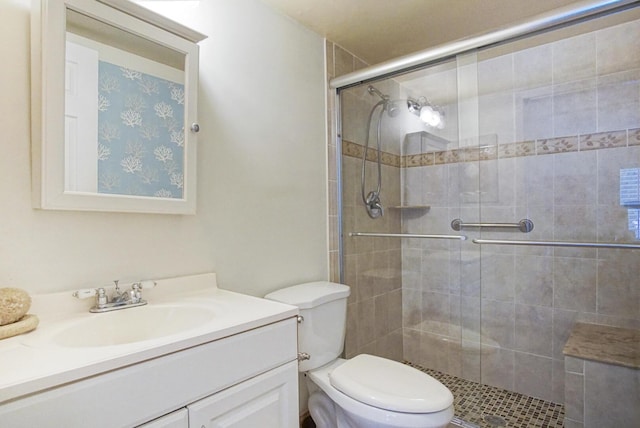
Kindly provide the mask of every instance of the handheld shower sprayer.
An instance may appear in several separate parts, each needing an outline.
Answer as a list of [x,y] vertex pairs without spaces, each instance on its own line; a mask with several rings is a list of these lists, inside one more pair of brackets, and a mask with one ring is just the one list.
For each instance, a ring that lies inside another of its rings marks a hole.
[[[392,117],[398,114],[399,110],[396,104],[390,101],[390,97],[382,93],[370,84],[367,89],[368,93],[372,95],[377,95],[381,100],[374,105],[370,112],[367,125],[367,131],[364,150],[363,149],[361,176],[361,192],[362,200],[369,216],[374,219],[383,216],[384,212],[380,197],[382,181],[381,160],[382,155],[381,144],[381,125],[383,114],[386,111],[388,115]],[[376,189],[368,192],[365,189],[367,156],[369,148],[370,131],[372,119],[378,107],[381,107],[378,114],[376,127],[377,133],[376,159],[377,165],[377,185]]]

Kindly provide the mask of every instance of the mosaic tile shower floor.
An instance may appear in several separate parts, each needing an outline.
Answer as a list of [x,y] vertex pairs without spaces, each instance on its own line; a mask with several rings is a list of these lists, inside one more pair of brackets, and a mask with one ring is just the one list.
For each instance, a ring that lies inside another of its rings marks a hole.
[[[449,428],[495,428],[499,427],[520,428],[563,428],[564,412],[564,406],[503,389],[477,383],[430,369],[405,361],[405,363],[436,378],[451,390],[454,396],[455,417]],[[309,416],[301,425],[302,428],[315,428],[315,425]]]
[[[477,383],[459,378],[417,365],[409,362],[405,363],[422,371],[437,379],[450,389],[454,396],[454,403],[456,418],[450,427],[476,428],[474,427],[488,428],[503,427],[526,428],[532,427],[539,428],[551,427],[556,428],[563,427],[564,411],[564,406],[503,389]],[[460,420],[466,423],[455,423]],[[495,415],[499,418],[491,418]]]

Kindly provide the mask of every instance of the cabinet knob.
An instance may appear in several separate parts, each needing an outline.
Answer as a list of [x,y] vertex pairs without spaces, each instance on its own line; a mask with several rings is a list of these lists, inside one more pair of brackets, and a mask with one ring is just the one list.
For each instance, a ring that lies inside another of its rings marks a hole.
[[190,128],[192,132],[197,133],[199,132],[200,128],[198,123],[193,123]]

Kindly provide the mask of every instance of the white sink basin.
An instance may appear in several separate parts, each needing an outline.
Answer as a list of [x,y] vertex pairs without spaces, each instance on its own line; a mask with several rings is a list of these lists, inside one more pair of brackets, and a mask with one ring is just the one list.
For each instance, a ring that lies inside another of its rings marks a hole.
[[48,331],[43,329],[25,337],[25,344],[35,346],[49,345],[74,348],[87,348],[128,344],[156,339],[181,333],[201,327],[211,321],[214,317],[214,310],[205,307],[185,304],[186,305],[148,305],[97,314],[93,314],[61,323],[58,327]]

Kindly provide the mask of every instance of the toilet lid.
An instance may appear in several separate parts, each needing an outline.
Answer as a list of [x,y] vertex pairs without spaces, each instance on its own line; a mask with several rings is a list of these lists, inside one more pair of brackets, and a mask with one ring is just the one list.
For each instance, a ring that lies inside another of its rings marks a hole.
[[331,385],[341,392],[360,402],[380,408],[393,411],[412,413],[431,413],[444,410],[453,404],[453,395],[443,384],[425,373],[404,364],[371,355],[361,354],[347,361],[329,373]]

